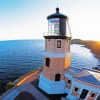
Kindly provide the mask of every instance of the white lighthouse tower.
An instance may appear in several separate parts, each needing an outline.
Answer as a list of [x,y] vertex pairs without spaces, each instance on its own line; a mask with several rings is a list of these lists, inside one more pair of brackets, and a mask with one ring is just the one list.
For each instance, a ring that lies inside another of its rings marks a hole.
[[67,27],[68,25],[68,17],[64,15],[59,12],[59,8],[56,8],[56,13],[53,14],[47,17],[48,21],[48,33],[45,37],[44,35],[45,41],[45,52],[44,65],[43,70],[40,75],[39,82],[39,88],[40,88],[44,91],[49,94],[60,94],[65,93],[65,86],[66,84],[64,78],[65,78],[64,75],[65,69],[69,68],[70,66],[70,49],[71,37],[66,35],[68,34],[68,31]]

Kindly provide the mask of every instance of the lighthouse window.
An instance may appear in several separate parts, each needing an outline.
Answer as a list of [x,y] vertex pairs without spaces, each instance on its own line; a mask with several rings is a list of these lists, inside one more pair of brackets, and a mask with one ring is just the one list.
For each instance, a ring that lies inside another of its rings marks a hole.
[[54,19],[49,19],[48,22],[48,31],[49,35],[59,35],[59,18],[52,18]]
[[46,58],[46,66],[48,66],[49,68],[50,63],[50,59],[48,58]]
[[61,40],[57,40],[57,48],[61,48]]
[[60,81],[60,77],[61,75],[60,74],[56,74],[55,77],[55,81]]

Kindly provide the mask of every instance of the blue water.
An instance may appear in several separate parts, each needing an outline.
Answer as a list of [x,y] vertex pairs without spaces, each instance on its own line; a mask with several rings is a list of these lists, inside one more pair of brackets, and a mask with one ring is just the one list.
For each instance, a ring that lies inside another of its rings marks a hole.
[[94,67],[99,67],[100,67],[100,66],[99,66],[100,62],[98,59],[96,59],[94,54],[90,52],[92,51],[91,50],[84,47],[84,45],[80,45],[75,44],[71,45],[71,47],[72,61],[71,66],[76,67],[81,67],[90,68],[90,69]]
[[[42,66],[43,66],[44,45],[44,40],[17,40],[13,41],[0,41],[0,79],[1,81],[5,81],[14,80],[27,73],[30,71]],[[80,45],[73,44],[71,47],[72,59],[72,62],[71,66],[80,67],[85,67],[90,68],[96,66],[100,63],[98,59],[96,59],[92,53],[91,54],[90,50]]]

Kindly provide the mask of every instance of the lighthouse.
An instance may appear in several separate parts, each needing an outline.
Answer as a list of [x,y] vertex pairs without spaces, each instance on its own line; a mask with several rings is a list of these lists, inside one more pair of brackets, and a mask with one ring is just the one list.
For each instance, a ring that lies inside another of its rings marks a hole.
[[61,94],[65,93],[65,89],[64,91],[66,84],[64,74],[66,69],[70,67],[70,50],[71,36],[68,36],[68,28],[69,26],[68,21],[68,17],[66,15],[62,14],[59,12],[59,8],[57,7],[56,9],[56,13],[53,14],[48,16],[47,18],[48,22],[48,34],[44,36],[45,40],[45,49],[44,60],[44,64],[43,69],[40,75],[39,82],[39,83],[38,87],[44,91],[45,92],[49,94]]

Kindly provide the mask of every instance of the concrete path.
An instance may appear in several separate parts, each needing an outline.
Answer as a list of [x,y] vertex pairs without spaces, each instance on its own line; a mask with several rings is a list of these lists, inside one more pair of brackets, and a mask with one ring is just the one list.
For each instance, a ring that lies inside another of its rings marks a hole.
[[4,95],[6,96],[1,99],[4,100],[14,100],[15,98],[16,97],[22,92],[24,91],[29,93],[33,95],[37,100],[41,100],[42,97],[42,100],[50,100],[42,94],[30,83],[27,83],[22,85],[18,87],[17,87],[9,93],[10,94]]
[[20,80],[19,78],[19,81],[15,83],[16,86],[20,86],[21,85],[32,81],[37,78],[39,78],[41,70],[42,69],[37,69],[37,70],[27,74],[28,75],[23,76]]

